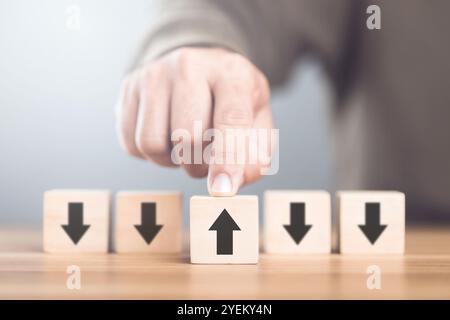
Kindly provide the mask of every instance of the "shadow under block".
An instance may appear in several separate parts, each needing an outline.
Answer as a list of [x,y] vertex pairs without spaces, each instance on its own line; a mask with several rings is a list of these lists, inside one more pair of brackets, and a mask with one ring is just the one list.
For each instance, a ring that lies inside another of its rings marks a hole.
[[138,252],[161,253],[176,253],[181,251],[182,247],[182,194],[178,192],[132,191],[124,191],[118,193],[116,197],[116,211],[114,247],[116,252]]
[[403,254],[405,249],[405,194],[395,191],[342,191],[337,193],[339,228],[339,244],[340,252],[344,254]]
[[276,254],[326,254],[331,252],[331,203],[329,193],[324,191],[276,190],[264,192],[264,242],[265,252]]
[[204,196],[195,196],[190,199],[190,250],[192,263],[217,264],[256,264],[258,261],[259,249],[259,241],[258,200],[257,196],[212,197]]
[[110,202],[111,197],[109,191],[97,190],[51,190],[44,193],[43,226],[43,247],[44,251],[52,253],[77,252],[107,252],[109,240]]

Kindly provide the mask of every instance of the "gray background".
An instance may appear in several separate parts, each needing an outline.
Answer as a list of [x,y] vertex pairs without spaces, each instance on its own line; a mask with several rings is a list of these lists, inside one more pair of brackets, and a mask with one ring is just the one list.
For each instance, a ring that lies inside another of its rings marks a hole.
[[[120,148],[116,139],[113,109],[121,79],[140,38],[154,15],[152,0],[98,0],[92,1],[30,0],[0,0],[0,225],[41,224],[42,193],[47,189],[62,188],[105,188],[114,191],[126,189],[170,189],[183,191],[185,195],[185,208],[191,194],[206,194],[206,181],[191,179],[180,170],[166,169],[128,157]],[[328,129],[331,95],[319,66],[311,61],[303,61],[293,71],[292,80],[283,87],[274,91],[272,105],[276,124],[280,129],[280,172],[275,176],[267,177],[260,182],[243,189],[241,193],[262,195],[263,190],[285,188],[330,189],[332,185],[330,133]],[[66,28],[67,6],[77,4],[81,9],[81,29],[76,31]]]

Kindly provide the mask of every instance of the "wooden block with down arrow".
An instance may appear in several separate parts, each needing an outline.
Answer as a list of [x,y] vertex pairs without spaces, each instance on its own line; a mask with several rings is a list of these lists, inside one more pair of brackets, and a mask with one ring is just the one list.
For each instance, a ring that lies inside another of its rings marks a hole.
[[115,228],[114,247],[116,252],[140,252],[163,253],[176,253],[181,251],[182,247],[182,194],[179,192],[163,191],[122,191],[117,194],[116,199],[116,215]]
[[405,245],[405,194],[395,191],[342,191],[337,193],[339,228],[339,248],[341,253],[346,254],[400,254],[404,253]]
[[325,254],[331,252],[331,211],[330,196],[328,192],[319,191],[281,190],[265,191],[264,202],[265,202],[264,217],[264,248],[267,253],[280,254]]
[[110,214],[110,192],[101,190],[52,190],[44,193],[43,226],[43,245],[44,251],[53,253],[60,252],[108,252],[108,237]]
[[256,196],[212,197],[204,196],[193,196],[190,201],[190,250],[192,263],[219,264],[255,264],[258,260],[259,251],[258,234],[259,230],[258,215],[258,200]]

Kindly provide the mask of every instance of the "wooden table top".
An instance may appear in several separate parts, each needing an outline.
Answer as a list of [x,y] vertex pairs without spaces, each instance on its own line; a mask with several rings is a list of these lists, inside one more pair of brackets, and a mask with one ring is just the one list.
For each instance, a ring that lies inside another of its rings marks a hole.
[[[41,249],[41,234],[39,229],[0,228],[0,299],[78,299],[82,298],[89,299],[450,299],[450,227],[419,228],[407,228],[406,249],[405,256],[346,256],[337,254],[308,256],[284,256],[261,254],[259,265],[190,265],[188,254],[175,255],[123,254],[88,254],[80,255],[43,253]],[[69,290],[66,286],[67,275],[66,270],[68,265],[78,265],[81,269],[81,290]],[[382,273],[380,290],[368,290],[366,283],[368,276],[366,270],[369,265],[379,265]]]

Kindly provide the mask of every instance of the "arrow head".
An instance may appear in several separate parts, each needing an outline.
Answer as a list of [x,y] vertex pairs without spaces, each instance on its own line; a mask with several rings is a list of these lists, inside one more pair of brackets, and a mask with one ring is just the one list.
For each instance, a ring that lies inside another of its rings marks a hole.
[[64,225],[60,226],[62,227],[73,242],[76,246],[81,239],[85,233],[90,227],[90,225]]
[[209,229],[209,231],[216,231],[217,236],[216,251],[218,255],[233,255],[233,231],[239,231],[241,230],[226,209],[224,209]]
[[291,202],[290,205],[290,225],[284,225],[284,227],[296,244],[298,245],[302,240],[308,232],[311,229],[312,225],[307,225],[305,222],[305,202]]
[[304,237],[308,232],[311,229],[312,225],[304,225],[300,226],[296,225],[284,225],[284,227],[291,237],[295,242],[297,245],[301,242]]
[[372,245],[373,245],[384,231],[386,229],[387,225],[359,225],[359,227],[364,234]]
[[145,225],[134,225],[135,227],[142,237],[147,244],[150,244],[162,228],[164,226],[160,225],[149,225],[151,226]]
[[241,230],[226,209],[224,209],[209,229],[210,231],[213,230],[236,230],[240,231]]

